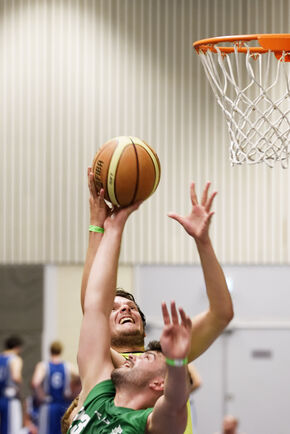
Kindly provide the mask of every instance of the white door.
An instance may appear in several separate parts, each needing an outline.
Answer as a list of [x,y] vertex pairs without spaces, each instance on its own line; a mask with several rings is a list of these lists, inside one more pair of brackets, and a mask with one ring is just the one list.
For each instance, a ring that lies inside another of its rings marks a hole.
[[238,417],[240,421],[240,430],[248,434],[290,434],[290,330],[249,330],[239,329],[233,331],[227,340],[227,353],[225,370],[226,378],[225,412]]

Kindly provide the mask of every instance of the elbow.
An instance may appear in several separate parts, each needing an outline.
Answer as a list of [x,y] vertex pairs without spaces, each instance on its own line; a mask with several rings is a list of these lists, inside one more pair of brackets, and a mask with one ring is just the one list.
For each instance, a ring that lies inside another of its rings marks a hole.
[[234,312],[232,302],[231,305],[227,313],[227,324],[229,324],[232,320],[234,317]]
[[14,376],[16,377],[12,377],[13,382],[19,385],[23,384],[22,383],[22,377],[20,376]]
[[197,380],[193,383],[193,387],[195,391],[196,390],[202,386],[202,381],[199,379]]
[[219,321],[221,331],[225,329],[232,320],[234,316],[234,313],[232,305],[228,308],[228,309],[223,311],[218,317],[218,323]]
[[223,320],[223,328],[226,328],[228,325],[232,320],[234,316],[234,313],[232,305],[231,306],[225,313],[224,311]]

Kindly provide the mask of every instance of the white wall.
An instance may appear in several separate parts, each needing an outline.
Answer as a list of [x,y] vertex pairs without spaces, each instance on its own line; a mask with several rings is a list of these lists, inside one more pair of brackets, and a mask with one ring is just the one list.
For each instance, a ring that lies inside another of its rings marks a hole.
[[[257,266],[223,266],[233,298],[235,316],[226,333],[221,336],[195,363],[203,382],[202,388],[196,393],[195,400],[197,409],[199,434],[215,433],[220,427],[223,414],[232,413],[241,419],[241,431],[249,434],[272,433],[287,434],[289,430],[289,415],[288,411],[290,379],[288,372],[290,353],[288,342],[290,338],[290,295],[289,291],[290,271],[289,266]],[[135,269],[135,276],[137,299],[147,315],[148,329],[147,340],[159,338],[161,331],[161,302],[173,300],[185,308],[187,313],[193,316],[207,308],[207,300],[200,266],[140,266]]]
[[88,217],[86,171],[99,145],[110,137],[127,134],[141,136],[156,148],[161,160],[162,178],[158,190],[129,223],[123,246],[122,261],[128,263],[190,263],[198,257],[191,254],[191,241],[165,216],[171,209],[185,214],[189,207],[188,183],[194,178],[200,190],[207,179],[211,179],[214,186],[220,193],[214,206],[213,237],[220,259],[228,263],[289,263],[289,171],[277,167],[272,170],[262,167],[231,167],[228,160],[228,139],[225,123],[192,45],[195,40],[209,36],[228,34],[289,31],[289,0],[84,0],[2,0],[0,6],[0,191],[1,203],[0,226],[0,262],[80,264],[85,256]]

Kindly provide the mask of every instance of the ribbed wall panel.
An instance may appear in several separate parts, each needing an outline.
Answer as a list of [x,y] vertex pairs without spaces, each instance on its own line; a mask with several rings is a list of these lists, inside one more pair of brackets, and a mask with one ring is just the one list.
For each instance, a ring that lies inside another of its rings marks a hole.
[[119,135],[135,135],[143,138],[157,150],[162,164],[162,179],[157,191],[128,222],[121,259],[125,263],[185,263],[198,260],[194,244],[178,225],[166,217],[167,212],[172,210],[184,213],[189,211],[189,182],[195,179],[199,192],[209,178],[219,193],[214,205],[215,212],[211,232],[219,258],[225,263],[290,263],[289,199],[290,178],[288,169],[258,167],[231,167],[228,158],[228,136],[224,118],[216,102],[197,55],[192,51],[192,44],[196,39],[227,34],[289,32],[289,0],[2,0],[0,4],[0,135],[1,153],[0,172],[1,230],[0,262],[80,263],[84,260],[87,240],[88,202],[86,171],[99,145],[111,137]]

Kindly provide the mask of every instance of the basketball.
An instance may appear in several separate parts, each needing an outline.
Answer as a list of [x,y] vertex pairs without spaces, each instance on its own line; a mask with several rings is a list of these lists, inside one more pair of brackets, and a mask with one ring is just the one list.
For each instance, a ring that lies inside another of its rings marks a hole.
[[159,159],[154,150],[145,142],[139,138],[126,136],[122,136],[111,139],[101,146],[94,159],[92,168],[93,170],[96,187],[98,191],[103,188],[105,193],[105,199],[114,205],[120,207],[124,207],[146,199],[155,191],[159,183],[161,169]]

